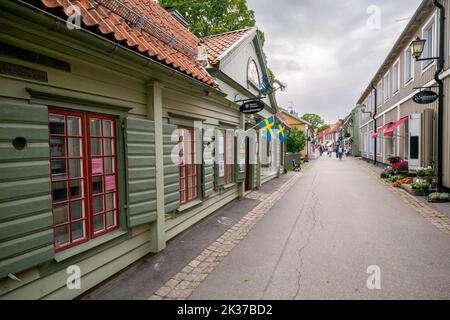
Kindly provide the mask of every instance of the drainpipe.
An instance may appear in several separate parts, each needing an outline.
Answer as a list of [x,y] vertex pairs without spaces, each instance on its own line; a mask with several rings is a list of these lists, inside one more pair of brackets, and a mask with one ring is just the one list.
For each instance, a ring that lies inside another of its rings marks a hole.
[[[376,117],[377,113],[377,90],[376,85],[375,87],[373,83],[371,85],[374,90],[375,94],[374,95],[375,110],[373,115],[374,127],[374,133],[377,129],[377,121]],[[377,138],[374,138],[374,165],[377,165]]]
[[438,8],[440,12],[439,39],[439,56],[437,69],[435,75],[435,79],[438,84],[439,88],[438,113],[438,127],[437,156],[437,180],[438,188],[441,189],[443,188],[443,124],[444,102],[444,87],[443,80],[440,79],[440,73],[444,70],[445,56],[445,51],[444,47],[445,43],[445,7],[436,0],[433,1],[434,6]]

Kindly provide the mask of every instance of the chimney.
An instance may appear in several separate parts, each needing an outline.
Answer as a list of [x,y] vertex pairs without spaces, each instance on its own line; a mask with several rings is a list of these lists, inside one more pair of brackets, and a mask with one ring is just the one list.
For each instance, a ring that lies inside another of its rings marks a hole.
[[200,40],[198,47],[198,52],[197,59],[201,66],[206,67],[208,64],[208,56],[206,46],[203,40]]

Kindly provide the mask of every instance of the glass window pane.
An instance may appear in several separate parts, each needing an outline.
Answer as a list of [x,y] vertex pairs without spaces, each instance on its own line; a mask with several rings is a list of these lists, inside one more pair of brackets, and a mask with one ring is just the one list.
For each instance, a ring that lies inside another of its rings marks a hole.
[[106,137],[113,137],[113,125],[111,120],[103,120],[103,136]]
[[71,220],[77,220],[83,218],[84,218],[84,201],[82,200],[78,201],[75,201],[71,202]]
[[100,137],[101,135],[101,121],[97,119],[90,119],[90,134],[91,136]]
[[49,126],[50,134],[65,134],[65,118],[64,116],[56,115],[50,115],[49,120],[50,124]]
[[70,234],[69,236],[70,229],[69,225],[65,225],[54,229],[54,238],[55,246],[58,247],[68,244],[70,241]]
[[105,139],[103,140],[104,148],[104,155],[106,156],[110,156],[114,155],[114,140],[112,139]]
[[84,181],[82,180],[74,180],[70,181],[70,189],[71,199],[76,199],[84,197]]
[[64,203],[66,204],[54,205],[52,211],[53,211],[53,215],[54,225],[57,225],[65,223],[69,221],[69,212],[68,203]]
[[81,239],[85,238],[84,233],[85,235],[84,221],[80,221],[72,224],[72,241],[80,240]]
[[107,211],[115,209],[115,195],[114,193],[110,193],[106,195],[106,209]]
[[97,177],[92,177],[92,190],[93,194],[97,194],[102,193],[104,192],[103,185],[103,177],[101,176],[95,176]]
[[102,154],[102,139],[100,138],[91,138],[90,141],[91,155],[96,156],[101,156]]
[[73,136],[81,136],[80,131],[81,126],[80,124],[80,120],[82,120],[78,117],[68,117],[67,119],[68,131],[68,135]]
[[93,207],[94,213],[99,213],[104,211],[104,201],[103,203],[104,196],[102,195],[100,196],[94,197],[93,202]]
[[97,232],[105,229],[104,226],[104,216],[103,214],[99,214],[101,215],[94,216],[94,231]]
[[69,150],[69,157],[81,157],[82,153],[81,152],[81,139],[79,138],[68,138]]
[[114,165],[114,159],[112,158],[104,158],[105,172],[105,174],[113,174],[115,170]]
[[115,217],[116,215],[114,211],[110,212],[109,211],[106,215],[106,227],[109,228],[114,227],[116,225],[115,222]]
[[51,137],[50,140],[50,153],[51,157],[65,157],[66,155],[66,142],[64,137]]
[[82,172],[82,160],[71,160],[73,159],[69,160],[70,172],[70,177],[73,178],[78,178],[83,177]]
[[67,182],[63,181],[65,182],[56,182],[52,183],[52,196],[53,202],[58,202],[67,201],[68,199],[68,193]]
[[52,175],[52,179],[55,180],[60,180],[67,179],[67,173],[66,164],[66,160],[52,160],[51,163]]

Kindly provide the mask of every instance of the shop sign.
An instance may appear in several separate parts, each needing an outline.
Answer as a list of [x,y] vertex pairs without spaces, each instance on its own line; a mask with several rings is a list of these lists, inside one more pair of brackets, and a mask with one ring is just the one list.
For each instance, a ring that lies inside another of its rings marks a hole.
[[258,100],[253,100],[255,101],[248,101],[242,104],[240,108],[240,111],[245,114],[252,114],[257,113],[263,110],[265,105],[264,104],[262,101]]
[[416,103],[421,104],[429,104],[435,102],[438,98],[439,97],[437,93],[429,90],[425,90],[418,93],[413,97],[413,101]]

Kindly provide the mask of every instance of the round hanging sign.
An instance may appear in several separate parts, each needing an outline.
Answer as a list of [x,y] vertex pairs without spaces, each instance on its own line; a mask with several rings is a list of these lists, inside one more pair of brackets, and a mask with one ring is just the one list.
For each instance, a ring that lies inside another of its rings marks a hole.
[[263,110],[265,105],[264,104],[262,101],[258,100],[253,100],[255,101],[250,101],[246,102],[241,105],[240,110],[243,113],[248,114],[252,114],[257,113]]
[[413,101],[419,104],[429,104],[435,102],[439,97],[439,95],[435,92],[428,90],[424,91],[422,91],[418,93],[413,97]]

